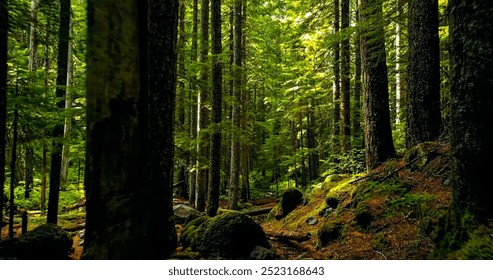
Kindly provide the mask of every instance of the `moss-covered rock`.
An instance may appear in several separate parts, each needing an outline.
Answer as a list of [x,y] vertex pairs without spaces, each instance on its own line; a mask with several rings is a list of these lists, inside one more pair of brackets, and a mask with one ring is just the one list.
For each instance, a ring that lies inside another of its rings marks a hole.
[[197,236],[197,229],[205,222],[210,219],[210,218],[206,216],[202,216],[193,220],[186,225],[180,237],[180,243],[182,244],[183,248],[187,248],[191,246],[194,240]]
[[255,246],[270,247],[264,232],[261,227],[248,216],[238,212],[228,212],[210,219],[204,222],[197,228],[195,237],[192,241],[192,249],[198,251],[209,258],[244,259],[248,259]]
[[359,202],[355,210],[355,221],[358,226],[363,229],[368,229],[373,219],[373,215],[372,214],[369,206],[364,202]]
[[461,259],[472,260],[493,260],[493,229],[481,226],[471,234],[469,239],[462,247],[457,253],[457,258]]
[[408,164],[412,162],[411,170],[416,171],[422,171],[427,164],[437,157],[438,151],[443,145],[439,143],[435,142],[424,142],[416,145],[407,150],[403,158],[404,162]]
[[183,204],[173,205],[173,213],[174,213],[173,217],[175,224],[186,224],[191,221],[194,220],[199,217],[204,215],[204,214],[187,205]]
[[44,224],[22,235],[17,242],[17,257],[20,259],[45,260],[59,260],[68,259],[71,252],[73,242],[68,232],[65,231],[55,224]]
[[328,245],[332,242],[341,238],[342,238],[343,226],[341,223],[338,223],[330,221],[324,224],[317,232],[317,238],[318,236],[317,245],[319,247],[324,247]]
[[279,220],[280,219],[286,216],[296,208],[300,205],[303,204],[304,198],[303,194],[299,189],[295,188],[288,188],[283,192],[282,197],[280,203],[280,207],[277,207],[274,214],[275,218]]

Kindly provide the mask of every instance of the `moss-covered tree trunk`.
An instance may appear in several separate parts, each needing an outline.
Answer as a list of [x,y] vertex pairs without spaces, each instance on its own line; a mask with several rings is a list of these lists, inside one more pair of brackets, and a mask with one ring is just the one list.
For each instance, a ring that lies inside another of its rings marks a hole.
[[440,133],[441,124],[440,101],[440,69],[438,23],[438,0],[413,0],[409,2],[409,25],[408,29],[409,39],[407,75],[408,81],[407,83],[408,87],[406,115],[407,116],[406,137],[406,146],[410,147],[421,142],[430,141],[437,139]]
[[485,222],[493,217],[493,189],[490,184],[491,161],[493,157],[493,109],[493,96],[492,92],[493,86],[493,1],[473,1],[449,0],[451,15],[451,60],[452,64],[451,111],[451,151],[453,158],[453,172],[454,202],[456,214],[459,223],[467,218],[480,222]]
[[[342,123],[342,139],[341,144],[342,152],[347,152],[350,148],[351,125],[350,90],[350,36],[346,34],[343,34],[343,38],[341,41],[341,85]],[[350,21],[349,0],[341,0],[341,29],[344,33],[348,32]]]
[[222,52],[221,17],[221,0],[212,0],[211,4],[212,18],[211,17],[212,25],[212,101],[212,121],[215,126],[211,139],[210,163],[211,163],[207,205],[207,214],[212,217],[216,215],[219,205],[220,187],[221,179],[220,175],[221,167],[221,137],[220,124],[222,120],[222,62],[220,56]]
[[361,45],[362,60],[364,79],[364,116],[365,124],[364,128],[365,142],[366,166],[369,171],[396,154],[393,142],[391,129],[389,105],[388,82],[385,46],[382,10],[382,0],[359,0],[360,6],[360,16],[362,24]]
[[176,56],[178,1],[174,0],[149,1],[149,7],[145,1],[129,0],[89,0],[88,5],[88,15],[87,128],[86,179],[87,217],[85,242],[85,259],[164,259],[175,249],[176,237],[171,215],[173,156],[173,110],[175,99],[176,73]]
[[[65,106],[65,99],[67,78],[69,38],[71,1],[69,0],[60,0],[60,23],[58,35],[58,48],[56,90],[56,97],[60,100],[57,102],[57,106],[61,111]],[[63,142],[62,140],[64,132],[64,128],[63,124],[60,120],[56,124],[52,132],[53,139],[51,157],[50,180],[49,198],[48,203],[47,223],[57,224],[58,216],[58,209],[60,185]]]
[[[8,51],[7,47],[8,33],[8,18],[7,1],[0,1],[0,26],[3,26],[0,29],[0,225],[3,225],[3,214],[4,192],[5,172],[6,132],[7,91],[7,57]],[[0,240],[1,238],[1,230],[0,232]]]

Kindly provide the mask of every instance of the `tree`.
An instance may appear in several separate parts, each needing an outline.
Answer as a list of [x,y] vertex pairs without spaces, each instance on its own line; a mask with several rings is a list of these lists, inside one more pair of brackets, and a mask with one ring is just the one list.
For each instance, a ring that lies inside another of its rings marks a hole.
[[220,186],[221,180],[220,174],[221,168],[221,132],[219,128],[222,120],[222,62],[220,56],[222,52],[221,17],[221,0],[212,0],[211,5],[211,9],[212,15],[211,19],[212,23],[212,104],[212,121],[215,126],[211,139],[211,143],[210,160],[211,164],[210,173],[210,179],[208,193],[207,214],[210,216],[215,216],[219,205]]
[[87,217],[85,242],[85,259],[165,259],[175,247],[176,237],[171,219],[171,202],[173,143],[173,110],[175,99],[176,73],[176,56],[178,1],[172,0],[141,1],[133,0],[90,0],[88,4],[87,139],[86,191],[87,201]]
[[340,42],[339,38],[340,24],[340,0],[334,0],[334,32],[336,36],[336,40],[334,44],[333,54],[334,56],[333,68],[334,78],[333,104],[334,108],[333,121],[333,154],[340,154],[340,131],[341,125],[340,121],[341,117],[341,105],[340,100],[341,94],[340,63],[341,65],[340,56]]
[[396,82],[395,113],[396,113],[395,120],[395,124],[401,123],[402,113],[402,104],[404,93],[404,84],[402,72],[403,64],[402,59],[403,61],[403,25],[400,21],[402,17],[403,11],[406,4],[403,0],[396,0],[397,8],[396,36],[395,43],[395,61],[396,59],[395,68],[396,73],[395,76]]
[[[241,71],[242,61],[242,4],[242,0],[235,0],[234,11],[235,15],[234,22],[234,66],[233,95],[233,101],[232,118],[233,128],[239,131],[240,127],[240,116],[241,114],[240,109],[242,89],[241,90],[242,75]],[[228,209],[236,209],[238,204],[239,194],[240,152],[240,144],[237,136],[233,136],[231,143],[231,154],[230,175],[229,194]]]
[[473,1],[449,0],[451,16],[450,34],[451,38],[451,60],[452,70],[451,103],[451,152],[453,159],[452,182],[454,190],[454,206],[458,225],[464,224],[468,222],[485,222],[493,217],[493,189],[486,183],[489,179],[489,164],[493,155],[493,136],[490,132],[493,128],[493,96],[491,92],[493,85],[493,35],[493,1]]
[[[350,38],[348,34],[343,34],[343,38],[341,42],[341,85],[342,107],[342,144],[341,142],[342,151],[345,152],[350,149],[351,122],[350,117],[351,114],[350,109],[350,47],[349,40]],[[343,32],[348,32],[349,24],[350,23],[349,0],[342,0],[341,5],[341,28]]]
[[418,143],[437,139],[440,133],[441,124],[440,103],[440,75],[438,21],[438,0],[423,1],[415,0],[409,1],[409,26],[408,31],[409,35],[408,62],[408,89],[406,114],[407,118],[406,141],[407,148]]
[[[6,140],[6,135],[7,99],[7,66],[8,50],[7,46],[8,36],[8,28],[9,24],[8,17],[7,1],[0,1],[0,26],[3,26],[0,29],[0,226],[3,222],[4,188],[5,176]],[[1,229],[0,231],[0,240],[1,238]]]
[[[69,37],[70,23],[71,0],[60,0],[60,23],[58,35],[58,47],[56,91],[56,96],[59,100],[57,103],[57,107],[61,109],[65,108],[65,99],[67,78],[68,62]],[[53,141],[52,146],[50,178],[50,185],[48,205],[47,223],[52,223],[57,224],[58,216],[58,209],[61,173],[61,166],[63,143],[61,140],[63,138],[64,130],[63,124],[61,122],[56,124],[52,132]]]
[[[361,90],[362,86],[361,77],[361,69],[362,71],[361,62],[361,38],[359,30],[354,37],[354,43],[355,47],[354,56],[354,64],[355,68],[354,77],[354,101],[352,122],[353,134],[353,148],[362,148],[361,140],[363,132],[361,126]],[[360,8],[356,7],[355,18],[356,16],[356,21],[359,21],[359,9]]]
[[209,144],[209,140],[206,134],[205,130],[209,122],[209,111],[208,107],[210,102],[208,83],[209,75],[208,63],[209,43],[209,4],[210,0],[201,0],[201,20],[200,29],[201,33],[200,44],[200,62],[203,64],[200,72],[200,80],[201,84],[199,88],[197,107],[197,131],[198,135],[197,152],[198,156],[197,163],[197,174],[195,196],[195,208],[199,211],[204,211],[206,206],[208,178],[208,164],[207,164]]
[[365,124],[364,128],[365,142],[366,166],[369,171],[384,162],[389,158],[395,156],[395,150],[393,142],[390,122],[388,82],[384,36],[384,31],[382,25],[382,0],[359,0],[360,6],[360,16],[362,24],[361,44],[362,62],[364,78],[364,116]]

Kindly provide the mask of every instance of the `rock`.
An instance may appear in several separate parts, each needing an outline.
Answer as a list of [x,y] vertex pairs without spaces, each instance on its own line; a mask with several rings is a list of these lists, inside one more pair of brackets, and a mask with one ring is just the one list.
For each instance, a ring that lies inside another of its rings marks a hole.
[[189,248],[194,241],[194,240],[197,236],[197,230],[201,224],[205,222],[210,219],[210,218],[206,216],[202,216],[200,217],[195,219],[188,223],[185,227],[180,237],[180,242],[182,245],[184,249]]
[[275,253],[267,248],[260,246],[255,246],[255,247],[251,253],[250,256],[250,260],[274,260],[279,258]]
[[18,249],[18,259],[45,260],[59,260],[68,259],[72,249],[72,244],[73,242],[68,232],[64,231],[61,227],[53,224],[44,224],[24,234],[20,237],[17,245]]
[[0,260],[12,259],[16,259],[17,254],[17,247],[18,239],[16,238],[6,238],[8,239],[0,240]]
[[328,195],[325,200],[328,207],[329,206],[331,208],[336,209],[338,206],[340,202],[339,198],[336,197],[332,195]]
[[448,178],[444,180],[443,184],[446,186],[450,186],[451,182],[452,181]]
[[260,226],[256,223],[247,215],[234,211],[229,211],[205,221],[196,229],[195,236],[192,240],[192,249],[198,251],[205,256],[209,258],[244,259],[248,259],[255,246],[270,247],[267,241],[265,234]]
[[178,224],[186,224],[191,221],[199,217],[204,215],[204,214],[187,205],[183,204],[180,204],[173,206],[174,218],[175,223]]
[[325,224],[317,231],[317,238],[318,236],[317,245],[319,247],[324,247],[328,245],[330,243],[341,238],[342,237],[342,233],[343,225],[339,223],[335,223],[329,222]]
[[333,182],[331,183],[338,182],[342,181],[343,177],[337,174],[332,174],[327,177],[325,181],[328,182]]
[[288,188],[283,192],[281,200],[280,205],[276,210],[275,218],[278,220],[286,216],[291,212],[297,207],[302,204],[303,204],[304,199],[303,194],[299,189],[293,188]]
[[330,207],[327,207],[323,209],[319,212],[319,216],[322,217],[327,217],[333,213],[335,213],[336,210]]
[[373,219],[373,216],[369,207],[366,203],[363,202],[359,202],[357,206],[355,212],[355,220],[358,226],[359,226],[363,229],[368,229]]
[[309,217],[306,221],[307,224],[310,225],[314,225],[318,223],[318,219],[317,219],[314,217]]

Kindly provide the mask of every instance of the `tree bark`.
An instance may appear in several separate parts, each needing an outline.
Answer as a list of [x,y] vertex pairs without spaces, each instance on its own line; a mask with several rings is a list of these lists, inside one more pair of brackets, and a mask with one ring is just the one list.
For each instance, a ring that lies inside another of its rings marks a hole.
[[402,73],[402,69],[403,65],[402,61],[403,53],[403,27],[401,22],[403,11],[405,3],[401,0],[397,0],[397,16],[396,29],[395,50],[396,62],[395,66],[396,76],[396,92],[395,109],[396,113],[395,118],[395,123],[397,124],[401,123],[401,119],[403,114],[401,109],[403,102],[404,92],[404,81]]
[[[70,143],[72,127],[72,118],[69,113],[69,115],[65,117],[64,124],[63,146],[62,150],[61,169],[60,186],[62,190],[67,189],[70,154]],[[73,77],[74,73],[73,48],[69,42],[67,70],[67,75],[65,105],[65,110],[68,111],[72,106]],[[70,37],[72,37],[72,25],[70,28]]]
[[[7,130],[6,132],[7,104],[7,68],[8,48],[7,44],[8,38],[8,16],[7,1],[0,1],[0,26],[3,26],[0,29],[0,225],[3,225],[3,215],[4,191],[6,156],[6,138]],[[0,231],[0,240],[1,238],[1,229]]]
[[[336,39],[334,44],[333,55],[334,53],[333,72],[334,77],[333,86],[333,104],[334,108],[333,115],[333,136],[332,143],[333,147],[332,152],[335,156],[336,155],[340,154],[340,147],[341,121],[340,123],[341,115],[341,109],[340,98],[341,94],[340,75],[340,42],[339,38],[340,34],[340,0],[334,0],[334,22],[333,24],[335,37]],[[339,159],[334,158],[336,163]]]
[[[350,117],[351,113],[350,104],[350,48],[349,40],[350,42],[350,36],[346,34],[343,34],[343,38],[341,41],[341,85],[342,107],[342,136],[341,147],[343,153],[347,152],[350,148],[351,140],[350,141],[351,131],[351,121]],[[342,0],[341,5],[341,29],[344,33],[347,32],[349,27],[350,20],[349,7],[349,0]]]
[[221,16],[221,0],[212,0],[211,8],[212,14],[212,83],[212,122],[215,125],[211,140],[210,160],[211,164],[210,173],[210,179],[208,193],[207,214],[212,217],[216,215],[219,207],[219,202],[221,178],[220,176],[221,166],[221,132],[220,127],[222,119],[222,62],[220,57],[222,53]]
[[408,34],[409,32],[408,66],[407,79],[408,89],[406,114],[407,118],[406,137],[406,145],[408,148],[422,142],[435,140],[439,137],[441,128],[440,98],[440,66],[439,47],[438,24],[438,0],[413,0],[409,2],[409,21]]
[[15,91],[14,106],[14,110],[12,134],[13,134],[11,155],[10,170],[11,174],[10,179],[9,217],[9,238],[14,238],[14,226],[15,200],[14,202],[15,194],[14,190],[17,184],[16,173],[17,150],[18,138],[18,122],[19,116],[18,107],[16,103],[17,101],[19,90],[19,69],[17,68],[16,86]]
[[[195,74],[191,76],[190,95],[190,100],[192,100],[190,107],[190,132],[191,140],[197,139],[197,106],[196,102],[192,102],[197,100],[196,91],[197,87],[196,82],[196,76]],[[193,63],[197,62],[198,52],[198,0],[193,0],[193,16],[192,31],[191,62]],[[197,168],[196,164],[197,160],[196,157],[190,157],[189,166],[189,201],[190,205],[195,205],[196,180],[197,176]]]
[[[234,78],[233,85],[234,91],[232,116],[233,130],[240,131],[240,118],[241,114],[240,109],[242,91],[242,87],[241,83],[242,79],[241,69],[242,63],[241,47],[242,39],[242,0],[235,0],[234,13],[235,13],[234,24]],[[233,135],[231,145],[231,156],[230,179],[229,194],[228,209],[236,210],[238,204],[240,188],[239,184],[240,162],[240,144],[237,136]]]
[[[56,93],[56,97],[61,100],[57,102],[57,106],[61,111],[65,106],[65,101],[68,64],[69,35],[70,23],[70,12],[71,0],[60,0],[60,24],[58,36],[59,41],[58,45],[57,78],[56,82],[57,86]],[[60,185],[61,164],[63,144],[61,140],[63,137],[63,126],[61,123],[57,123],[52,132],[53,141],[52,144],[51,165],[50,174],[50,184],[47,219],[47,223],[57,224],[58,216],[58,209]]]
[[382,0],[359,0],[361,11],[360,17],[363,24],[361,39],[362,62],[364,75],[364,115],[365,125],[364,129],[365,141],[366,166],[369,171],[395,155],[395,151],[392,136],[390,120],[387,70],[385,44],[384,37],[382,7]]
[[454,196],[454,208],[458,226],[465,225],[469,222],[486,222],[493,217],[493,190],[490,185],[486,183],[490,178],[490,163],[493,156],[493,135],[489,132],[493,131],[493,96],[491,92],[493,88],[493,36],[493,1],[467,1],[449,0],[451,15],[450,33],[451,37],[451,54],[452,76],[451,99],[451,151],[454,161],[452,173]]
[[87,150],[86,177],[87,215],[85,245],[85,259],[166,259],[175,248],[176,237],[171,216],[173,157],[173,109],[175,100],[178,0],[149,1],[149,7],[146,1],[128,0],[89,0],[88,9],[87,122]]
[[[363,139],[363,131],[361,127],[361,88],[362,90],[361,73],[362,68],[361,61],[361,35],[358,27],[355,37],[354,35],[355,55],[355,60],[354,89],[354,95],[353,100],[354,100],[352,124],[353,130],[353,141],[352,147],[359,149],[364,147],[362,139]],[[360,23],[359,14],[359,9],[357,6],[355,11],[356,17],[356,21]]]

